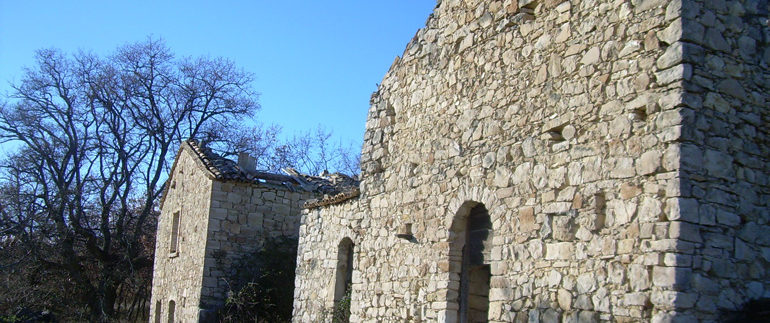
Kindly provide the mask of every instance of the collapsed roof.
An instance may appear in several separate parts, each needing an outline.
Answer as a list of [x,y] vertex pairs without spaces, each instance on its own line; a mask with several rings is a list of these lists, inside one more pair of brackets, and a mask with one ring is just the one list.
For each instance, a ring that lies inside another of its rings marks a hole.
[[255,184],[268,184],[285,186],[291,190],[302,190],[321,194],[322,197],[306,202],[305,207],[310,208],[339,203],[359,195],[359,180],[341,173],[329,173],[325,171],[317,176],[303,174],[292,168],[282,169],[286,174],[278,174],[245,168],[237,162],[221,156],[196,140],[190,139],[183,142],[179,151],[186,150],[198,158],[200,164],[215,180],[226,181],[234,181]]

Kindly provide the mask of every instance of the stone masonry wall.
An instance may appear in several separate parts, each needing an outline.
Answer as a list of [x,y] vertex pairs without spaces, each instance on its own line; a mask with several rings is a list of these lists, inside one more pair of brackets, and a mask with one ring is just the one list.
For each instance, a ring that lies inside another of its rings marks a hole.
[[[297,257],[297,265],[295,289],[295,302],[293,316],[294,322],[320,322],[329,321],[334,303],[334,290],[339,244],[345,238],[351,239],[354,244],[354,251],[357,255],[360,251],[358,246],[366,232],[360,231],[359,228],[370,228],[368,215],[357,210],[361,209],[355,199],[345,204],[333,205],[324,210],[322,215],[321,209],[316,209],[303,213]],[[367,263],[360,263],[360,257],[354,257],[353,268],[369,268],[376,271],[377,264]],[[361,285],[360,275],[354,272],[353,283],[356,290],[370,287]],[[357,304],[363,304],[363,300],[358,293],[352,303]]]
[[[187,153],[180,153],[172,174],[172,183],[167,193],[158,223],[158,230],[156,236],[150,317],[150,322],[156,322],[157,304],[161,304],[160,317],[162,322],[166,322],[168,317],[169,301],[175,301],[175,319],[184,322],[194,322],[198,320],[205,252],[208,227],[208,214],[212,185],[211,179],[199,169],[197,158]],[[177,254],[170,254],[172,217],[177,211],[180,214],[178,248]]]
[[[227,278],[232,276],[238,262],[243,258],[251,255],[269,239],[283,237],[295,242],[298,237],[301,207],[305,200],[316,197],[315,193],[306,191],[294,186],[257,181],[248,183],[237,181],[226,181],[215,179],[191,147],[182,145],[170,177],[170,185],[163,203],[156,236],[156,246],[150,321],[155,321],[157,304],[161,305],[160,315],[161,321],[167,321],[170,301],[175,303],[174,321],[188,322],[209,321],[213,319],[213,311],[224,303],[230,286]],[[179,214],[178,252],[170,253],[170,246],[172,239],[172,220],[175,213]]]
[[[372,99],[362,153],[361,197],[339,205],[308,210],[303,214],[297,272],[294,313],[296,322],[317,321],[330,311],[338,244],[346,236],[355,242],[351,321],[455,321],[457,317],[462,226],[468,208],[482,203],[492,219],[492,232],[484,260],[491,268],[488,317],[491,322],[554,321],[566,322],[715,319],[719,309],[731,309],[764,293],[768,284],[764,262],[754,266],[748,259],[769,255],[764,231],[768,216],[767,131],[759,125],[767,122],[767,8],[751,9],[752,2],[634,0],[542,1],[443,0],[388,72]],[[395,235],[404,224],[411,224],[414,239],[402,239]],[[698,26],[703,28],[701,36],[683,40]],[[704,49],[691,53],[689,43]],[[743,57],[753,43],[755,51]]]
[[285,237],[295,241],[298,236],[302,202],[316,196],[308,192],[281,186],[264,183],[260,184],[215,181],[212,188],[211,207],[205,258],[201,307],[212,309],[223,304],[230,284],[224,278],[231,276],[238,261],[250,255],[264,244],[267,239],[281,237]]
[[676,283],[678,291],[673,307],[684,313],[680,319],[720,320],[721,315],[741,308],[747,300],[770,296],[770,216],[770,143],[768,133],[770,122],[770,45],[769,3],[765,0],[753,1],[685,1],[678,10],[681,14],[682,34],[674,33],[680,39],[670,44],[683,55],[670,55],[682,68],[685,88],[680,113],[684,125],[681,131],[681,163],[680,216],[678,221],[679,250],[675,256],[677,271]]

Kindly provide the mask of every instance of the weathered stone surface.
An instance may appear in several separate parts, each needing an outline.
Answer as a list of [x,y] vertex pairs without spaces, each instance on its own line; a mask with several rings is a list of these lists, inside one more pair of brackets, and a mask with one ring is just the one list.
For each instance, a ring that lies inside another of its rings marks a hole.
[[570,243],[565,242],[561,243],[556,243],[546,244],[546,252],[545,259],[569,259],[574,256],[574,245]]
[[581,64],[585,64],[588,65],[593,64],[599,61],[600,59],[600,51],[599,47],[592,47],[586,52],[580,62]]
[[648,269],[644,266],[640,265],[630,265],[629,278],[631,284],[630,287],[635,291],[642,291],[648,289],[651,285]]
[[[611,1],[473,1],[443,0],[385,76],[372,97],[362,152],[363,178],[359,199],[305,211],[301,231],[295,298],[295,321],[319,321],[332,307],[339,242],[347,236],[355,243],[351,321],[458,321],[460,286],[466,219],[472,206],[483,205],[491,218],[480,262],[490,267],[488,322],[561,320],[566,321],[719,321],[719,311],[739,306],[752,296],[766,293],[770,272],[770,238],[740,231],[747,226],[764,226],[770,222],[767,123],[768,82],[767,13],[750,1],[653,0]],[[412,223],[413,239],[397,238],[394,231],[403,223]]]
[[645,175],[654,173],[661,165],[661,153],[655,150],[651,150],[644,153],[636,164],[637,170],[637,174],[641,175]]
[[567,311],[571,310],[572,306],[572,302],[573,298],[571,293],[565,289],[559,289],[557,296],[558,303],[561,309]]

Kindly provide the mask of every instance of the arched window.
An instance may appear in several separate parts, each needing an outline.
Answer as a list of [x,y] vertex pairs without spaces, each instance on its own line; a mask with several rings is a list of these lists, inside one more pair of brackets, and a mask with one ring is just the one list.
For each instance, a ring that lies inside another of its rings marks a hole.
[[457,318],[459,322],[488,322],[490,276],[489,253],[491,240],[492,224],[487,210],[483,204],[474,202],[467,202],[461,208],[452,227],[453,235],[450,252],[450,261],[455,261],[454,270],[458,275],[453,277],[459,277],[459,287],[456,302],[458,306]]
[[175,320],[175,301],[171,300],[169,301],[168,312],[168,323],[173,323]]
[[352,280],[354,245],[351,239],[345,237],[338,246],[337,260],[337,264],[335,276],[334,303],[335,308],[334,311],[335,321],[348,322],[350,314],[350,299]]

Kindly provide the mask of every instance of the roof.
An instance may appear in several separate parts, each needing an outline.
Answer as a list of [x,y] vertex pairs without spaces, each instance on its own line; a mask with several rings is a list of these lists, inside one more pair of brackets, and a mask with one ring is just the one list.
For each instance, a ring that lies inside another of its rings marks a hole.
[[360,194],[360,190],[357,186],[347,191],[343,191],[337,194],[333,195],[324,195],[324,197],[319,199],[314,199],[306,201],[303,206],[306,209],[318,208],[321,207],[341,203],[348,200],[358,197]]
[[220,156],[204,145],[200,144],[197,140],[189,139],[182,144],[183,148],[188,148],[201,161],[204,168],[210,172],[214,179],[228,181],[234,181],[252,183],[263,183],[267,181],[296,185],[301,184],[290,176],[259,171],[252,172],[243,169],[234,161]]
[[[184,151],[186,151],[197,158],[199,167],[206,171],[212,180],[229,181],[265,185],[277,185],[284,186],[292,190],[302,190],[317,193],[323,196],[316,200],[307,201],[306,206],[311,202],[317,204],[321,201],[327,205],[340,202],[333,202],[334,197],[351,195],[353,191],[357,197],[359,180],[340,173],[323,173],[318,176],[303,174],[291,168],[284,169],[287,175],[261,171],[250,171],[242,168],[234,161],[221,156],[196,140],[188,139],[181,144],[177,157]],[[168,185],[165,186],[161,201],[161,207],[167,195]],[[170,173],[173,174],[176,163],[176,159]]]
[[319,188],[318,191],[323,193],[323,197],[316,199],[311,199],[304,203],[304,208],[315,208],[328,205],[340,203],[355,197],[359,196],[360,192],[359,187],[360,182],[356,179],[340,173],[323,173],[318,176],[314,176],[302,174],[293,169],[284,169],[288,174],[302,181]]

